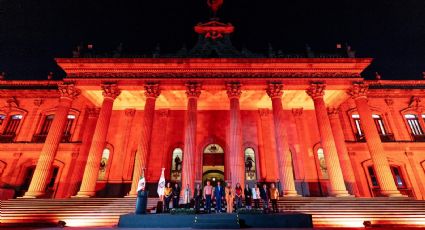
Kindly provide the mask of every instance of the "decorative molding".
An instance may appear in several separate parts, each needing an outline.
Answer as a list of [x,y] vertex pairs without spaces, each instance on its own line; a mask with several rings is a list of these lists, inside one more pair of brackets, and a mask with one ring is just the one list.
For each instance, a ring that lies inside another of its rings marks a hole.
[[79,153],[77,151],[73,151],[75,152],[72,152],[71,157],[74,159],[78,157]]
[[103,94],[104,98],[110,98],[114,100],[119,96],[121,92],[116,83],[103,83],[102,82],[101,87],[103,91],[102,96]]
[[262,108],[258,109],[261,119],[262,118],[268,117],[270,113],[270,110],[266,108]]
[[266,92],[270,98],[281,98],[283,94],[283,84],[280,82],[272,82],[268,83],[268,88],[267,86]]
[[159,84],[157,83],[148,83],[144,85],[145,93],[144,93],[147,98],[151,97],[152,98],[156,98],[160,95],[160,91]]
[[329,118],[339,118],[339,115],[340,109],[338,108],[331,107],[333,108],[328,108],[328,112]]
[[292,111],[294,117],[301,117],[303,113],[303,108],[293,108]]
[[159,115],[159,117],[162,118],[167,118],[169,115],[169,109],[160,109],[159,111],[158,109]]
[[186,83],[186,95],[190,98],[199,98],[199,97],[201,93],[201,87],[202,87],[201,83],[197,82],[188,82],[190,83]]
[[413,157],[414,155],[414,153],[412,152],[405,152],[405,155],[408,157]]
[[241,84],[238,82],[231,82],[233,83],[228,83],[226,84],[227,94],[229,98],[235,98],[239,99],[242,93],[241,88]]
[[421,100],[420,98],[416,96],[412,96],[409,102],[409,103],[408,107],[412,108],[416,110],[418,110],[414,108],[419,108],[420,106]]
[[35,98],[33,102],[35,106],[39,107],[43,104],[44,100],[41,98],[36,98],[36,100]]
[[385,103],[390,107],[392,107],[394,103],[394,100],[390,98],[385,98]]
[[136,113],[136,109],[130,108],[126,109],[125,110],[125,116],[130,117],[134,117],[135,113]]
[[16,108],[20,107],[19,106],[19,102],[16,97],[12,97],[8,99],[7,102],[7,107],[9,107],[9,109]]
[[98,116],[100,112],[100,108],[92,107],[88,107],[87,109],[86,107],[86,112],[87,112],[89,117],[98,117]]
[[323,98],[325,92],[326,84],[323,82],[313,82],[315,83],[311,83],[309,88],[306,91],[307,95],[309,95],[313,100],[319,98]]
[[368,85],[366,83],[362,82],[356,82],[358,83],[354,83],[352,88],[351,89],[347,91],[347,95],[348,94],[354,99],[356,99],[360,97],[367,97],[368,87]]
[[13,156],[15,159],[19,159],[22,155],[22,152],[15,152],[14,154],[13,152]]

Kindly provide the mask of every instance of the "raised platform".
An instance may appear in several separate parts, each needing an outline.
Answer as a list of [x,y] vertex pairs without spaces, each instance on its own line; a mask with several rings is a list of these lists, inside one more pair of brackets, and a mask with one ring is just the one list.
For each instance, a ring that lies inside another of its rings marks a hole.
[[118,227],[131,228],[185,228],[208,229],[222,229],[255,228],[312,228],[313,226],[312,215],[299,213],[260,214],[211,214],[189,215],[154,214],[140,215],[131,214],[121,215],[118,223]]

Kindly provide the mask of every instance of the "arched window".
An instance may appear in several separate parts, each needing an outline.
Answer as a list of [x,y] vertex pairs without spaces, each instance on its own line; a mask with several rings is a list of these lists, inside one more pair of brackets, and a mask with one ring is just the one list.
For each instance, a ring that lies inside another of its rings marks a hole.
[[171,179],[174,181],[181,181],[182,164],[183,156],[183,150],[180,148],[175,148],[172,153],[172,159],[171,166],[172,164],[171,171]]
[[322,174],[322,178],[324,179],[328,179],[328,172],[325,159],[324,154],[323,148],[318,148],[317,151],[317,157],[320,169]]
[[105,180],[107,179],[106,176],[108,164],[109,159],[110,155],[110,149],[106,148],[103,151],[101,160],[100,165],[98,177],[98,180]]
[[17,131],[21,121],[23,117],[24,116],[20,114],[17,114],[13,115],[9,118],[5,128],[1,136],[0,137],[0,142],[13,142],[16,136]]
[[256,180],[256,168],[255,153],[254,149],[250,147],[249,147],[244,150],[245,155],[245,164],[246,180],[249,181]]

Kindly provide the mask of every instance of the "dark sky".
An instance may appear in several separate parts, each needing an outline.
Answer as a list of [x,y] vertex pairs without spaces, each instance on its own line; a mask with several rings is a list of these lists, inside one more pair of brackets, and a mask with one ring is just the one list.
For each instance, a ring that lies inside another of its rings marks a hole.
[[[161,52],[177,51],[185,43],[188,48],[192,47],[197,38],[193,30],[194,24],[207,21],[210,15],[205,0],[130,0],[111,1],[99,0],[0,0],[0,71],[6,72],[8,79],[45,79],[49,71],[56,72],[56,79],[64,75],[54,63],[53,57],[70,57],[74,48],[81,43],[93,43],[96,48],[115,48],[121,41],[124,45],[124,49],[134,53],[151,53],[157,43],[161,43]],[[367,2],[350,0],[329,1],[277,0],[225,0],[223,7],[219,14],[222,21],[231,22],[236,29],[232,39],[235,46],[240,49],[243,45],[256,52],[266,53],[269,41],[277,51],[304,51],[305,44],[309,44],[313,50],[334,52],[336,43],[349,44],[357,53],[357,57],[375,57],[374,63],[362,75],[366,78],[373,78],[375,70],[379,72],[383,79],[420,79],[425,69],[425,0],[371,0]]]

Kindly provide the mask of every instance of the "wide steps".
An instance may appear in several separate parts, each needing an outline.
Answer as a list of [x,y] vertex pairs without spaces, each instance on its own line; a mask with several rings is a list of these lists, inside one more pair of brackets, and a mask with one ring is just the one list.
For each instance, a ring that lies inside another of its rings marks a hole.
[[192,228],[199,229],[238,229],[240,228],[239,219],[237,214],[219,214],[217,215],[196,215],[195,218]]
[[[363,221],[370,221],[374,224],[425,227],[425,201],[414,200],[399,198],[318,198],[296,197],[298,198],[285,197],[278,201],[279,211],[287,213],[304,213],[313,215],[313,223],[315,227],[362,227]],[[56,223],[60,220],[66,221],[67,226],[113,226],[117,224],[120,215],[134,212],[136,198],[70,198],[68,199],[14,199],[1,202],[1,221],[0,226],[21,223]],[[148,198],[148,209],[151,210],[155,208],[159,198]],[[213,223],[203,223],[201,217],[199,228],[219,228]]]

